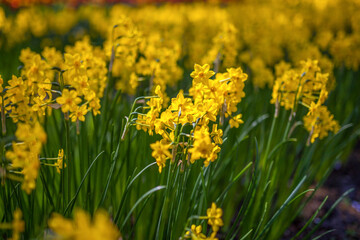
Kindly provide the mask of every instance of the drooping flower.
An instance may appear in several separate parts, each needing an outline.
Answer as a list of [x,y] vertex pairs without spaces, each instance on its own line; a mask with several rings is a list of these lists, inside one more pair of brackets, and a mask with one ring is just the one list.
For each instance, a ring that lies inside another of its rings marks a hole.
[[334,120],[334,116],[330,113],[326,106],[325,106],[312,102],[308,113],[303,119],[305,128],[309,131],[310,135],[310,143],[314,143],[316,138],[322,139],[327,136],[330,131],[331,131],[335,133],[341,128],[336,120]]
[[193,163],[197,160],[201,158],[207,158],[212,151],[213,147],[208,129],[204,126],[194,131],[194,140],[193,147],[188,151],[191,153],[191,157],[190,162]]
[[58,173],[60,174],[60,170],[64,169],[62,168],[65,167],[66,167],[66,163],[63,163],[64,155],[64,151],[63,149],[59,149],[57,161],[55,164],[56,168]]
[[149,146],[153,149],[152,154],[152,158],[153,156],[156,160],[157,164],[159,168],[159,173],[161,173],[163,168],[165,167],[166,160],[169,158],[171,158],[171,154],[168,149],[169,149],[169,145],[167,144],[162,143],[161,141],[158,141],[154,143]]
[[222,129],[218,129],[217,126],[218,126],[217,124],[213,124],[212,129],[211,135],[213,138],[216,144],[222,144],[223,142],[222,138],[223,134],[223,133]]

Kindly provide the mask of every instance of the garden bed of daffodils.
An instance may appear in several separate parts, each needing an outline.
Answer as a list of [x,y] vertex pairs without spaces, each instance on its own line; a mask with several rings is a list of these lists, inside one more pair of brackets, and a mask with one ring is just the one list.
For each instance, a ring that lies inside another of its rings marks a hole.
[[[4,239],[279,239],[285,235],[290,239],[318,239],[334,231],[319,231],[322,224],[337,206],[353,192],[353,188],[344,189],[330,206],[325,195],[310,214],[307,207],[333,170],[335,165],[346,161],[360,135],[360,73],[360,2],[355,0],[293,1],[263,1],[167,3],[96,3],[6,0],[0,6],[0,103],[1,107],[0,176],[0,236]],[[288,231],[297,217],[304,216],[304,208],[308,216],[295,231]]]

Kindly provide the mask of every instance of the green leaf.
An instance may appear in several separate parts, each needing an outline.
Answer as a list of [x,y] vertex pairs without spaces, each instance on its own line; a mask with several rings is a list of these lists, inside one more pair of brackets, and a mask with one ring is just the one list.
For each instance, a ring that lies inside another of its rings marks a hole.
[[295,188],[291,193],[284,203],[281,206],[278,210],[269,221],[265,226],[261,233],[254,239],[260,239],[266,232],[277,218],[279,215],[291,201],[296,193],[300,188],[305,181],[306,177],[305,175]]
[[314,229],[306,235],[304,239],[309,239],[311,236],[322,224],[335,208],[346,196],[354,190],[354,188],[351,188],[342,195],[331,207],[328,211],[323,217],[320,222],[316,225]]
[[64,214],[63,212],[64,217],[69,210],[71,212],[74,206],[76,200],[83,184],[88,175],[89,175],[90,171],[99,157],[105,152],[103,151],[101,151],[93,161],[86,172],[74,196],[70,201],[65,209]]
[[124,227],[126,223],[130,217],[132,213],[139,204],[146,198],[150,195],[157,191],[161,190],[166,188],[166,186],[158,186],[150,190],[140,197],[136,202],[127,215],[124,220],[120,228],[121,232]]

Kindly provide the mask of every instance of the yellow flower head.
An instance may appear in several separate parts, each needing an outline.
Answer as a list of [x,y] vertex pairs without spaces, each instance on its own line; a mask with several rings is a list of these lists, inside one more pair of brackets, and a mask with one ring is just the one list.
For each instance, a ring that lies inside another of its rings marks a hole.
[[56,99],[56,102],[60,104],[61,104],[61,108],[64,113],[71,111],[71,112],[75,111],[77,106],[81,101],[81,100],[78,96],[77,92],[74,90],[69,91],[68,89],[64,89],[61,96]]
[[191,227],[191,231],[187,231],[185,235],[185,238],[198,239],[208,239],[205,237],[207,236],[202,233],[202,227],[201,225],[197,226],[194,224],[192,224]]
[[85,115],[86,115],[88,111],[87,106],[86,104],[85,104],[80,107],[76,106],[75,111],[70,114],[71,121],[74,122],[78,120],[81,121],[85,121]]
[[156,160],[157,164],[159,167],[159,173],[161,173],[163,168],[165,165],[167,158],[171,158],[172,156],[168,149],[169,149],[169,145],[168,144],[164,144],[162,141],[158,141],[154,143],[149,146],[153,149],[152,154],[152,158],[153,156]]
[[217,124],[213,124],[212,129],[211,135],[213,138],[216,144],[222,144],[223,142],[222,138],[223,134],[223,133],[222,129],[219,129],[217,128]]
[[237,116],[231,118],[229,122],[231,128],[236,127],[234,128],[238,128],[240,124],[244,123],[243,122],[242,118],[241,120],[242,114],[240,114],[236,115]]
[[[63,163],[64,155],[64,151],[63,149],[59,149],[59,151],[57,161],[55,164],[55,165],[57,169],[57,171],[60,175],[60,170],[63,169]],[[64,167],[66,167],[66,163],[64,163]]]
[[185,112],[192,104],[192,102],[190,98],[185,98],[183,94],[183,93],[182,89],[177,96],[176,98],[172,98],[171,100],[171,104],[170,108],[172,111],[176,111],[179,112],[179,115],[184,115],[183,112]]
[[206,129],[208,128],[204,126],[194,131],[196,132],[194,134],[194,139],[193,148],[192,148],[188,151],[192,154],[190,159],[191,163],[194,163],[196,159],[197,160],[201,158],[207,158],[212,151],[213,147],[208,129]]
[[222,218],[223,212],[221,208],[217,208],[216,204],[214,203],[213,202],[211,208],[207,209],[208,224],[212,226],[213,231],[216,232],[220,229],[218,228],[224,225],[223,224]]
[[195,70],[189,75],[193,78],[194,82],[198,83],[200,82],[206,84],[207,84],[207,82],[215,73],[215,72],[210,70],[210,66],[207,64],[206,64],[202,66],[198,64],[195,64],[194,68]]
[[25,231],[25,223],[22,219],[22,213],[20,209],[16,209],[13,215],[14,218],[12,222],[12,227],[13,231],[12,240],[16,240],[20,239],[20,233]]

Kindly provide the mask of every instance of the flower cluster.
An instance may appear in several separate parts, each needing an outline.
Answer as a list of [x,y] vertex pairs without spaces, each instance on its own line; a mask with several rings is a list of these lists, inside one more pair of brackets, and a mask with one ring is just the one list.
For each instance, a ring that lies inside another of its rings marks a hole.
[[313,102],[312,101],[309,111],[307,115],[303,118],[305,127],[310,133],[309,139],[311,143],[315,143],[314,142],[316,138],[322,139],[327,136],[329,131],[336,133],[339,129],[340,128],[338,123],[335,119],[334,121],[334,116],[330,113],[326,106],[322,105],[318,102],[317,103]]
[[[15,134],[18,142],[12,142],[12,150],[6,151],[6,158],[10,160],[12,164],[8,168],[11,174],[16,173],[22,174],[25,177],[22,181],[22,189],[29,194],[35,188],[36,180],[40,166],[39,153],[40,155],[42,146],[46,141],[47,136],[38,121],[33,123],[19,123],[17,130]],[[15,171],[21,168],[21,172],[17,172]],[[11,175],[7,176],[11,179]]]
[[[84,121],[88,110],[95,115],[100,114],[100,99],[103,95],[107,80],[107,71],[105,57],[99,50],[90,44],[89,39],[85,39],[76,43],[74,47],[66,47],[66,52],[64,56],[58,51],[53,48],[45,48],[40,55],[28,49],[21,50],[20,60],[23,64],[19,77],[13,75],[4,88],[3,81],[0,75],[1,85],[1,113],[2,131],[6,134],[6,117],[11,118],[13,122],[17,124],[17,129],[15,134],[17,141],[12,143],[12,150],[6,151],[6,157],[11,163],[5,168],[10,172],[5,177],[15,180],[22,181],[22,188],[29,194],[34,188],[40,165],[39,157],[42,146],[46,141],[46,134],[40,124],[46,114],[50,115],[53,109],[61,108],[66,118],[70,118],[74,122]],[[62,161],[64,152],[60,153],[55,164],[43,164],[56,167],[58,171],[64,167]],[[12,174],[22,174],[25,179],[20,178]]]
[[228,21],[227,21],[222,24],[221,30],[213,39],[213,43],[207,54],[202,61],[203,63],[209,62],[213,62],[215,67],[218,68],[221,62],[225,66],[232,66],[236,64],[236,58],[239,47],[239,42],[235,40],[239,37],[237,35],[238,31],[234,25]]
[[[238,110],[237,105],[245,95],[244,90],[244,82],[247,78],[246,74],[242,72],[241,68],[228,68],[226,73],[217,73],[215,79],[211,79],[215,74],[210,68],[208,64],[201,66],[195,63],[195,70],[190,74],[193,79],[193,84],[189,91],[191,98],[185,97],[182,91],[179,92],[176,98],[172,98],[170,106],[162,112],[164,97],[159,84],[154,92],[158,95],[146,102],[147,106],[143,108],[148,110],[146,114],[138,113],[136,121],[137,128],[145,130],[151,135],[155,132],[164,138],[150,146],[153,150],[152,156],[155,158],[161,172],[167,160],[171,158],[174,163],[177,154],[181,154],[183,159],[182,164],[187,159],[188,163],[193,163],[197,160],[204,159],[205,168],[212,162],[216,160],[222,143],[223,130],[218,128],[218,115],[219,117],[220,126],[224,124],[224,117],[231,117],[230,123],[231,127],[238,127],[242,123],[241,114],[233,115]],[[170,147],[173,151],[170,155]]]
[[20,209],[16,209],[13,214],[13,219],[12,223],[0,223],[0,229],[11,229],[13,232],[12,238],[9,239],[13,240],[19,240],[20,238],[20,233],[25,231],[25,223],[22,219],[22,213]]
[[107,57],[110,61],[110,69],[113,77],[117,80],[115,87],[124,91],[134,94],[138,85],[138,79],[136,75],[132,74],[135,70],[135,65],[138,55],[140,44],[142,40],[141,34],[138,30],[135,25],[130,18],[120,15],[122,16],[112,21],[112,28],[109,28],[106,42],[104,44],[104,49],[106,53]]
[[[21,71],[21,77],[13,76],[5,88],[5,93],[3,97],[5,108],[5,113],[9,115],[14,122],[23,121],[29,121],[45,115],[47,111],[50,113],[52,108],[58,108],[52,103],[56,102],[61,105],[61,108],[64,113],[70,113],[70,117],[73,122],[80,120],[84,122],[84,115],[91,109],[94,115],[100,114],[100,99],[103,95],[107,79],[106,75],[107,73],[106,65],[103,54],[92,46],[87,38],[83,40],[76,43],[74,47],[66,47],[67,52],[64,56],[64,61],[62,54],[53,48],[45,48],[42,53],[42,56],[33,52],[29,49],[22,50],[20,60],[24,65]],[[83,102],[82,97],[86,100],[83,105],[78,105]],[[60,92],[62,96],[56,97]],[[59,92],[57,88],[63,91]]]
[[46,110],[50,110],[49,104],[52,102],[52,96],[51,89],[52,87],[50,79],[53,77],[53,73],[49,70],[49,65],[42,59],[40,55],[32,52],[28,49],[22,51],[20,58],[24,65],[21,71],[21,77],[12,76],[12,79],[7,82],[8,84],[3,91],[5,91],[3,99],[6,114],[15,122],[21,121],[26,122],[36,119],[45,115]]
[[136,93],[137,89],[141,82],[147,80],[150,90],[155,86],[160,85],[163,90],[169,85],[173,85],[182,75],[182,70],[177,64],[180,54],[180,45],[175,41],[165,41],[160,33],[153,33],[149,34],[145,31],[139,30],[130,18],[123,16],[113,21],[113,27],[109,31],[107,40],[103,46],[110,60],[112,75],[116,80],[115,88],[123,91],[132,95]]
[[[34,8],[21,9],[15,15],[9,14],[0,6],[0,30],[3,34],[3,41],[0,41],[0,47],[10,48],[28,40],[29,36],[40,38],[42,46],[50,46],[63,47],[60,35],[64,35],[80,22],[87,21],[90,29],[83,29],[79,36],[94,33],[106,39],[104,46],[109,61],[112,53],[111,49],[115,46],[118,60],[114,60],[114,75],[117,79],[116,86],[132,94],[144,75],[151,79],[154,71],[155,81],[171,83],[169,79],[178,81],[181,76],[181,69],[176,67],[176,62],[183,61],[187,67],[195,62],[222,63],[226,66],[244,64],[249,67],[253,76],[253,84],[258,87],[272,86],[275,77],[271,69],[285,57],[293,64],[302,59],[311,58],[319,59],[322,64],[321,69],[331,72],[333,65],[330,60],[329,55],[333,58],[335,66],[344,66],[356,70],[360,64],[359,43],[360,35],[358,2],[354,0],[334,0],[323,4],[310,1],[293,2],[289,1],[242,3],[230,3],[225,7],[214,4],[192,4],[191,6],[165,5],[158,7],[147,6],[137,10],[121,5],[115,5],[110,9],[99,6],[80,6],[78,11],[65,7],[61,10]],[[211,21],[208,21],[208,12],[212,13]],[[236,17],[240,11],[243,18]],[[311,17],[316,15],[316,21]]]
[[98,210],[95,214],[93,220],[91,220],[89,214],[81,210],[75,210],[74,220],[70,220],[65,218],[59,214],[55,213],[53,215],[50,219],[48,223],[49,227],[57,234],[58,239],[77,240],[103,240],[101,239],[115,240],[119,239],[120,235],[119,231],[111,220],[106,212],[102,210]]
[[311,102],[318,99],[321,103],[324,103],[327,97],[328,93],[328,78],[329,74],[322,74],[317,60],[308,59],[307,61],[300,61],[300,68],[296,69],[290,69],[290,65],[285,66],[283,70],[279,70],[279,76],[276,80],[273,89],[271,104],[277,102],[286,109],[293,109],[295,112],[298,104],[301,103],[309,106]]
[[60,68],[62,71],[60,74],[60,84],[63,89],[61,96],[56,98],[56,102],[61,105],[61,110],[70,117],[72,122],[79,121],[85,121],[85,114],[91,110],[94,116],[100,113],[100,98],[103,97],[104,90],[107,82],[107,71],[105,57],[100,49],[92,46],[88,38],[84,38],[82,41],[78,41],[73,47],[68,46],[64,55],[64,62]]
[[321,139],[328,135],[328,131],[338,132],[339,126],[324,104],[328,96],[329,82],[328,83],[329,74],[325,73],[321,73],[321,69],[318,64],[317,60],[308,59],[308,60],[300,62],[300,67],[296,69],[291,69],[289,64],[282,63],[276,68],[277,70],[278,77],[275,81],[273,88],[271,103],[282,106],[286,109],[292,109],[292,116],[297,112],[298,103],[310,109],[304,119],[305,128],[310,132],[310,139],[312,144],[317,137]]
[[211,208],[207,209],[207,216],[200,216],[199,219],[206,219],[209,221],[207,222],[212,228],[212,232],[209,237],[202,233],[202,226],[200,225],[196,226],[195,224],[191,225],[191,227],[190,231],[187,231],[184,237],[185,238],[197,239],[212,240],[219,240],[216,236],[221,226],[222,227],[223,226],[223,222],[222,218],[223,212],[221,208],[217,208],[216,204],[212,202]]

